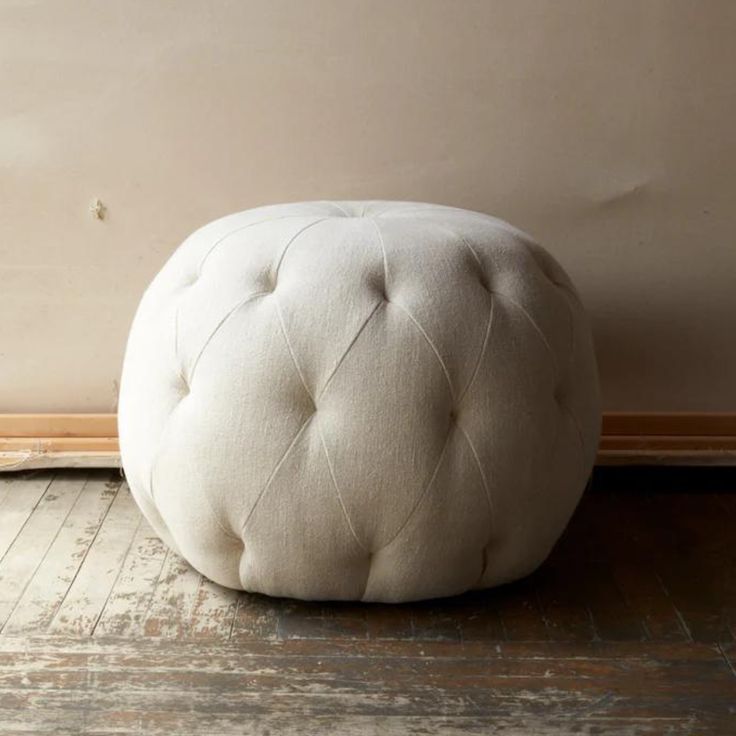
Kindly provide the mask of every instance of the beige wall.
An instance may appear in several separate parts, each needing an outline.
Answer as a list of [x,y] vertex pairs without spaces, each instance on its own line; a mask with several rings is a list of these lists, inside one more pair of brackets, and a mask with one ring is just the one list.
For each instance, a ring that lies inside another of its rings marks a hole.
[[[435,201],[494,213],[531,232],[555,254],[575,279],[593,315],[607,410],[736,410],[736,3],[726,0],[485,0],[331,0],[44,2],[6,1],[0,8],[0,411],[112,411],[125,337],[139,294],[172,250],[192,229],[217,216],[263,203],[318,198],[390,198]],[[106,220],[96,221],[87,209],[96,196],[108,207]]]

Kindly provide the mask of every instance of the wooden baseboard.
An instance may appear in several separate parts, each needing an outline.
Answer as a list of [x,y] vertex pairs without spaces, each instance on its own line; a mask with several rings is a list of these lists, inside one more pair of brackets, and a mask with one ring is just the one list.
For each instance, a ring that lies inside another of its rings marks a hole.
[[[601,440],[597,460],[598,465],[640,464],[685,465],[736,465],[736,413],[621,413],[604,413]],[[120,460],[117,433],[117,422],[115,414],[0,414],[0,471],[56,467],[120,467]]]
[[597,460],[598,465],[640,464],[655,465],[736,465],[736,413],[709,413],[687,412],[655,413],[629,412],[610,412],[603,415],[602,433]]
[[115,414],[0,414],[0,471],[19,470],[60,467],[120,467],[120,458],[117,431],[117,419]]

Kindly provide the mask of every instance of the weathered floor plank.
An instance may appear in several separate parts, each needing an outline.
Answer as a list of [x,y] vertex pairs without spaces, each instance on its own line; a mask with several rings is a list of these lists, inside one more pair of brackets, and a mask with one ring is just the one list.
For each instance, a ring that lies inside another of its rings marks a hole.
[[736,527],[726,515],[714,515],[712,509],[717,506],[717,495],[709,493],[694,494],[676,494],[664,508],[652,513],[660,513],[663,525],[667,525],[673,536],[670,554],[667,561],[663,560],[660,574],[679,610],[693,639],[697,641],[733,641],[733,635],[729,627],[728,610],[736,592]]
[[[100,514],[108,500],[96,493],[111,480],[108,472],[90,472],[90,489],[74,500],[74,484],[82,485],[88,472],[59,473],[0,478],[0,584],[0,608],[8,634],[69,631],[68,626],[92,627],[98,635],[227,638],[319,638],[534,641],[667,640],[733,641],[736,624],[736,550],[732,535],[736,494],[651,488],[595,491],[586,496],[563,538],[541,569],[525,580],[496,589],[446,600],[396,606],[301,603],[233,593],[205,580],[173,553],[168,553],[146,522],[141,520],[124,485],[108,515]],[[86,600],[91,609],[84,623],[70,608],[81,605],[85,585],[94,595]]]
[[114,499],[84,560],[80,569],[58,609],[49,627],[51,633],[87,636],[92,634],[105,606],[112,588],[118,576],[140,519],[140,512],[126,487],[120,486]]
[[339,602],[328,604],[288,600],[281,602],[278,633],[281,639],[332,639],[341,638],[361,640],[367,638],[366,605]]
[[540,606],[537,591],[537,575],[531,575],[525,579],[510,584],[499,589],[498,593],[497,604],[506,638],[513,641],[544,641],[550,639],[550,631]]
[[5,624],[51,547],[83,488],[87,479],[84,473],[58,474],[46,489],[41,499],[19,531],[17,537],[12,541],[0,563],[0,627]]
[[416,635],[413,616],[413,607],[409,605],[395,605],[374,603],[366,608],[366,622],[368,637],[375,640],[392,639],[412,640]]
[[79,733],[262,733],[278,724],[282,733],[308,733],[322,727],[326,733],[381,733],[388,722],[426,734],[444,733],[444,724],[458,732],[471,725],[475,732],[506,734],[534,733],[563,734],[727,734],[724,728],[733,723],[736,679],[717,648],[699,644],[634,643],[630,645],[578,643],[559,644],[419,642],[365,643],[325,640],[253,642],[248,646],[182,641],[124,640],[2,637],[0,641],[0,725],[13,732],[33,725],[40,734],[61,727]]
[[647,638],[655,640],[689,640],[689,635],[672,599],[666,589],[657,570],[657,561],[653,559],[658,553],[653,548],[658,542],[657,537],[639,507],[641,499],[628,497],[612,508],[612,520],[622,531],[621,548],[611,561],[612,572],[621,590],[640,619]]
[[203,581],[201,576],[173,551],[168,550],[144,623],[144,635],[165,638],[184,638],[191,629],[191,618],[199,588]]
[[281,600],[273,600],[257,594],[241,593],[238,598],[237,604],[230,636],[231,641],[256,640],[273,640],[278,638],[279,613],[281,604]]
[[54,474],[49,472],[45,472],[31,475],[21,474],[17,476],[0,476],[0,560],[4,556],[22,528],[29,518],[33,510],[53,480]]
[[238,591],[225,588],[207,579],[202,579],[200,584],[192,607],[188,635],[193,638],[205,638],[219,640],[226,640],[230,638],[239,596]]
[[95,629],[95,636],[126,636],[131,637],[143,635],[145,618],[151,605],[155,589],[159,579],[167,553],[166,547],[143,517],[141,518],[130,548],[123,562],[120,574],[114,585]]
[[524,581],[451,599],[399,605],[299,602],[230,591],[204,579],[159,540],[137,510],[126,486],[103,472],[57,472],[0,480],[0,611],[7,619],[0,635],[0,733],[107,734],[422,734],[542,734],[730,736],[736,732],[736,549],[734,535],[736,472],[729,487],[708,491],[688,489],[677,475],[674,491],[664,484],[627,489],[619,483],[588,494],[546,565]]
[[84,485],[67,517],[14,609],[3,629],[4,634],[28,634],[46,631],[81,565],[120,484],[120,480],[92,476]]

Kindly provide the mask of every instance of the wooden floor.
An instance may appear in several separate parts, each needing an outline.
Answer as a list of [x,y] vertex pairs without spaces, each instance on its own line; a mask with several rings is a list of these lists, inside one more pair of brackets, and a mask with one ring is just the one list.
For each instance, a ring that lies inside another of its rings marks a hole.
[[451,734],[598,734],[736,734],[736,469],[667,470],[601,469],[568,530],[548,562],[527,580],[493,591],[440,601],[400,606],[300,603],[232,592],[207,581],[165,548],[143,521],[120,475],[99,471],[63,471],[0,476],[0,734]]

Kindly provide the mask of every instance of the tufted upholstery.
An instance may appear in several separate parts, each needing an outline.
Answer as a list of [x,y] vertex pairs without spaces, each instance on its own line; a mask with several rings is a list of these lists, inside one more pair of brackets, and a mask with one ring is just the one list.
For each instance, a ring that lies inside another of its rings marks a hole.
[[599,429],[597,377],[589,327],[578,297],[563,269],[526,235],[495,218],[454,208],[403,202],[316,202],[258,208],[220,219],[195,232],[177,250],[143,296],[128,340],[118,414],[123,465],[134,496],[158,534],[202,573],[225,586],[298,598],[400,601],[447,595],[506,582],[527,574],[543,561],[574,511],[593,464]]

